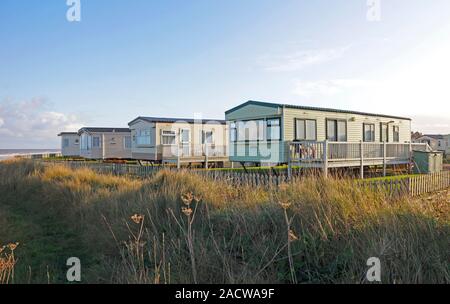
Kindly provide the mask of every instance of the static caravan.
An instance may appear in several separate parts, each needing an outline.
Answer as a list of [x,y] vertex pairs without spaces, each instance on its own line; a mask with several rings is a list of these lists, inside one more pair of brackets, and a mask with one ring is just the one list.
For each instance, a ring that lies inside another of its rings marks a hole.
[[131,131],[127,128],[98,128],[86,127],[79,130],[78,134],[80,137],[80,156],[89,159],[131,159]]
[[149,161],[153,163],[176,163],[178,167],[183,163],[187,164],[200,163],[207,167],[211,165],[223,166],[228,161],[227,150],[227,137],[226,124],[224,120],[202,120],[175,118],[139,117],[129,123],[132,139],[132,158],[139,160]]
[[230,143],[229,147],[230,161],[244,163],[290,164],[294,162],[302,167],[341,167],[385,164],[404,164],[409,163],[411,152],[411,119],[402,117],[343,110],[249,101],[226,112],[226,119],[228,123],[230,132]]
[[76,157],[80,156],[80,138],[77,132],[63,132],[57,135],[62,138],[61,139],[61,152],[62,156],[69,157]]
[[426,143],[431,147],[433,151],[440,151],[444,153],[446,155],[450,153],[450,136],[448,135],[424,135],[414,140],[414,142],[419,143]]

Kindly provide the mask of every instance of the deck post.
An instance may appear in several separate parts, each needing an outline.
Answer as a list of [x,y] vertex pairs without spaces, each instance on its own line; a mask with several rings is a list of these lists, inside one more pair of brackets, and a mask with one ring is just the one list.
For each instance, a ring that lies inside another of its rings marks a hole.
[[386,177],[387,173],[387,145],[385,141],[383,143],[383,176]]
[[363,179],[364,179],[364,143],[361,139],[360,144],[360,163],[361,161],[360,168],[360,178]]
[[323,143],[323,173],[325,178],[329,177],[328,176],[328,154],[329,144],[328,140],[325,140]]
[[291,179],[292,177],[292,146],[290,142],[287,142],[288,148],[288,178]]
[[177,151],[178,149],[177,154],[177,169],[180,169],[181,167],[181,145],[179,144],[176,146],[178,147]]

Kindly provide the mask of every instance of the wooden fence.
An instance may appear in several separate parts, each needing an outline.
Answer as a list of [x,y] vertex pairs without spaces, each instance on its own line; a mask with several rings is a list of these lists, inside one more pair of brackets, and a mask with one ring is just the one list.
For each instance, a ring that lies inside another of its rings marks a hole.
[[438,173],[418,175],[395,179],[395,178],[379,180],[365,180],[359,181],[360,185],[364,186],[376,191],[378,190],[385,191],[394,196],[409,195],[413,197],[419,196],[425,194],[446,189],[450,187],[450,171],[445,171]]
[[[432,192],[443,190],[450,187],[450,171],[443,171],[443,172],[425,175],[421,175],[377,180],[357,180],[356,185],[371,189],[375,191],[385,191],[394,196],[409,195],[413,197]],[[234,185],[245,185],[253,187],[264,187],[269,188],[276,187],[284,183],[294,182],[299,179],[297,177],[289,178],[288,173],[279,171],[255,172],[241,172],[210,170],[197,170],[193,169],[189,172],[217,181],[230,183]],[[176,167],[130,165],[126,164],[78,162],[51,162],[62,164],[74,169],[83,168],[88,168],[102,174],[125,175],[136,176],[142,178],[147,178],[152,176],[162,170],[170,170],[177,171]]]

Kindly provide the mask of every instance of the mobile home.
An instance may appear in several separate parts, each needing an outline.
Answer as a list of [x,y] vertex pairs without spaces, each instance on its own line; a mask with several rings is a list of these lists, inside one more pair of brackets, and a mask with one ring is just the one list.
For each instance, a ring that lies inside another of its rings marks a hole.
[[80,156],[89,159],[131,159],[131,131],[127,128],[100,128],[86,127],[79,130],[78,134],[80,137]]
[[80,138],[77,132],[63,132],[57,135],[62,138],[61,139],[61,152],[62,156],[69,157],[76,157],[80,156]]
[[444,153],[444,155],[446,155],[450,154],[450,135],[424,135],[412,141],[418,143],[426,143],[435,151],[440,151]]
[[328,169],[328,167],[345,167],[371,165],[408,164],[411,156],[411,119],[403,117],[343,110],[293,105],[249,101],[226,112],[226,119],[229,125],[230,139],[229,151],[230,161],[244,163],[290,164],[295,163],[303,167],[318,167]]
[[203,120],[175,118],[145,117],[138,117],[129,123],[132,139],[132,158],[139,160],[149,161],[153,163],[175,163],[180,167],[182,163],[189,164],[200,163],[207,167],[211,165],[223,166],[228,161],[227,148],[227,139],[226,124],[224,120],[215,120],[211,119]]

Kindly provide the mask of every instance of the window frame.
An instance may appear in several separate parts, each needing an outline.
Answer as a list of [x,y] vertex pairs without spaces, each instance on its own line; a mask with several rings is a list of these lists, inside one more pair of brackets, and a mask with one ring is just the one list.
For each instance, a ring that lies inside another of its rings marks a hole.
[[[203,145],[206,144],[215,144],[214,131],[212,130],[202,130],[201,133],[201,141]],[[211,142],[209,143],[206,141],[208,132],[209,133],[211,134]]]
[[[389,123],[387,123],[381,122],[380,125],[380,142],[382,142],[383,144],[383,142],[389,143],[390,142],[389,129]],[[386,140],[384,141],[383,138],[383,126],[387,127],[386,128]]]
[[[180,128],[179,136],[179,140],[180,144],[190,144],[191,142],[191,129],[186,128],[182,128],[181,130]],[[183,133],[187,131],[188,137],[187,141],[184,141],[183,137]]]
[[[317,119],[301,118],[295,118],[295,141],[317,141],[318,135]],[[306,126],[308,121],[313,121],[315,125],[315,138],[313,139],[308,139],[306,138],[307,130]],[[302,121],[303,122],[304,128],[304,134],[303,138],[300,138],[298,132],[298,123]]]
[[[161,145],[165,146],[169,146],[176,145],[176,131],[172,130],[161,130]],[[174,143],[165,144],[164,142],[164,138],[167,137],[173,137],[174,141]],[[170,135],[166,133],[166,135],[165,132],[171,133]]]
[[[123,139],[124,148],[125,150],[129,150],[132,149],[132,137],[131,135],[129,136],[124,136]],[[127,140],[129,137],[129,144],[130,144],[128,148],[127,145]]]
[[400,126],[398,125],[393,125],[393,142],[395,143],[399,143],[400,141]]
[[[326,140],[333,142],[348,142],[348,121],[345,119],[330,118],[326,118],[325,123],[325,136]],[[336,140],[334,141],[329,139],[328,134],[328,123],[330,122],[334,122],[335,131],[335,135],[334,133]],[[345,124],[345,141],[339,141],[339,129],[338,122],[344,122]]]
[[[136,133],[134,136],[135,138],[133,139],[136,143],[137,146],[142,147],[152,146],[153,145],[152,140],[153,136],[152,135],[152,128],[146,128],[142,129],[138,129],[137,128]],[[148,139],[148,141],[146,141],[142,142],[141,139]]]
[[[260,118],[241,120],[234,121],[230,123],[230,142],[237,143],[261,142],[271,142],[282,141],[282,118],[278,116],[276,117],[270,117]],[[257,140],[249,140],[247,137],[247,133],[244,133],[244,139],[240,139],[240,134],[241,136],[239,125],[244,125],[246,131],[247,130],[246,125],[249,122],[262,122],[263,130],[262,138],[259,133],[259,127],[258,130]],[[269,127],[268,122],[272,120],[278,120],[279,125],[278,126],[280,131],[279,134],[279,139],[268,139],[269,131],[268,132]],[[235,141],[232,140],[232,134],[234,130],[235,134]],[[231,126],[234,125],[234,128]]]
[[[99,148],[103,147],[101,145],[101,140],[100,136],[92,136],[92,148]],[[98,145],[95,144],[95,140],[97,139],[98,141]]]
[[[230,122],[229,127],[230,125],[230,142],[232,142],[234,143],[238,141],[238,135],[237,124],[235,120],[234,122]],[[234,134],[234,139],[233,137]]]
[[[274,117],[272,118],[266,118],[265,121],[265,141],[270,142],[278,142],[282,141],[282,119],[279,117]],[[269,121],[275,121],[273,120],[277,120],[279,124],[278,126],[279,128],[279,135],[278,133],[279,138],[277,139],[268,138],[270,137],[268,136],[272,133],[268,130],[273,126],[269,126]]]
[[[376,142],[376,128],[375,123],[363,123],[363,142],[368,142],[368,143],[372,142]],[[366,126],[372,126],[373,128],[373,133],[372,140],[367,140],[366,137]]]

